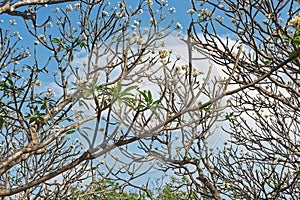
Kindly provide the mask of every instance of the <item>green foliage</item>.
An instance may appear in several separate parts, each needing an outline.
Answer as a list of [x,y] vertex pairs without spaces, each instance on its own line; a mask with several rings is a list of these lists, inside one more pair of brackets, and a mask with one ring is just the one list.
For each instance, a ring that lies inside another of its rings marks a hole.
[[102,92],[102,94],[109,96],[109,100],[110,98],[114,103],[115,101],[119,104],[117,105],[121,105],[122,102],[124,102],[130,106],[133,107],[134,102],[135,102],[134,98],[134,94],[131,92],[138,87],[136,86],[131,86],[127,88],[122,91],[122,86],[120,82],[117,82],[115,86],[113,87],[96,87],[97,90]]
[[[204,111],[208,112],[212,111],[212,104],[209,104],[209,105],[200,109],[200,110],[204,110]],[[199,106],[202,106],[202,103],[199,103]]]
[[[79,38],[77,38],[73,41],[68,44],[67,43],[63,38],[53,38],[53,39],[49,41],[57,45],[59,48],[59,50],[66,50],[69,54],[69,60],[72,61],[73,61],[74,56],[72,52],[74,49],[74,51],[78,51],[82,49],[82,48],[87,49],[87,45],[84,41]],[[77,46],[81,47],[78,49],[76,49]]]
[[138,92],[142,95],[143,99],[143,100],[140,101],[138,106],[134,109],[139,110],[145,110],[150,109],[156,116],[160,116],[159,115],[156,110],[157,109],[163,109],[168,110],[161,105],[160,104],[161,100],[159,99],[154,101],[151,91],[142,91],[138,90]]
[[55,38],[50,41],[53,43],[55,43],[60,47],[64,49],[66,49],[65,43],[64,42],[62,38]]
[[226,112],[225,116],[226,120],[231,121],[229,122],[233,122],[235,120],[234,113],[235,112],[229,112],[231,113]]
[[108,179],[103,179],[99,181],[94,183],[95,184],[90,185],[88,189],[78,190],[78,188],[76,187],[70,189],[70,192],[72,195],[70,199],[83,200],[95,199],[116,200],[145,200],[145,194],[144,194],[140,196],[139,194],[135,193],[127,192],[123,191],[119,183]]
[[61,48],[68,51],[70,50],[72,46],[77,46],[77,45],[81,48],[85,48],[85,49],[87,48],[87,44],[82,40],[80,38],[76,38],[72,44],[73,45],[67,45],[65,41],[64,42],[63,38],[52,38],[54,39],[50,40],[52,43],[56,44]]
[[4,120],[1,116],[0,118],[0,129],[2,129],[4,121]]
[[[144,200],[148,199],[157,200],[172,200],[199,199],[199,196],[197,192],[188,192],[175,186],[180,185],[185,185],[189,181],[184,177],[180,179],[173,177],[172,176],[169,185],[164,185],[161,187],[154,188],[152,191],[148,189],[144,191],[127,192],[122,189],[118,182],[107,179],[103,179],[98,181],[91,185],[87,188],[83,188],[80,191],[77,187],[71,188],[70,193],[72,194],[70,199],[83,200],[95,199],[118,200]],[[161,185],[162,179],[157,179],[156,185]]]

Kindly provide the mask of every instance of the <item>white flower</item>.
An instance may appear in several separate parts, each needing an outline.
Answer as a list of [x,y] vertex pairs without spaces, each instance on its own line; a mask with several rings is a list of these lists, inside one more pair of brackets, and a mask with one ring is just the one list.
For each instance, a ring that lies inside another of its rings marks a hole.
[[157,23],[155,19],[151,18],[150,19],[150,24],[157,25]]
[[41,82],[39,81],[37,81],[35,82],[36,86],[41,86]]
[[48,22],[47,25],[48,28],[52,28],[53,26],[52,22]]
[[82,35],[82,40],[87,40],[87,36],[84,32]]
[[273,18],[273,14],[272,13],[268,13],[264,15],[269,19],[272,19]]
[[237,19],[236,18],[232,18],[231,21],[234,25],[235,24],[237,23]]
[[181,24],[178,22],[176,24],[176,29],[182,29],[183,28]]
[[47,39],[45,35],[40,35],[39,38],[44,41],[46,41],[46,39]]
[[74,6],[76,11],[77,11],[81,8],[81,4],[80,3],[76,3]]
[[162,37],[164,34],[164,32],[159,32],[156,34],[160,37]]
[[147,28],[145,28],[143,34],[147,34],[149,31],[149,29]]
[[169,55],[169,51],[167,50],[159,50],[159,52],[160,58],[164,59],[165,58]]
[[73,9],[72,5],[68,4],[66,7],[66,11],[72,11]]
[[224,18],[218,15],[216,18],[216,19],[219,23],[223,23],[222,22]]
[[196,12],[194,9],[190,9],[186,12],[189,14],[192,14]]
[[59,12],[60,8],[56,7],[58,8],[53,9],[53,11],[51,12],[55,13]]
[[134,26],[139,26],[140,25],[139,21],[135,20],[134,19],[134,24],[133,22]]
[[126,8],[126,4],[122,2],[119,2],[118,5],[120,9],[124,10]]
[[137,13],[140,14],[144,13],[143,12],[143,9],[139,9]]
[[102,16],[104,17],[109,16],[109,13],[106,11],[102,11]]
[[176,9],[174,7],[170,7],[172,8],[169,8],[169,12],[172,14],[176,12]]
[[205,9],[203,13],[204,14],[208,16],[210,16],[211,12],[207,9]]
[[17,61],[14,61],[15,66],[16,65],[21,64]]
[[141,45],[145,43],[145,42],[142,38],[136,37],[135,39],[138,45]]
[[47,91],[48,92],[50,93],[54,91],[50,88],[48,88]]
[[119,156],[115,156],[115,159],[118,160],[119,160]]
[[39,43],[38,39],[37,41],[36,39],[34,42],[34,45],[38,45]]
[[296,27],[300,26],[300,16],[299,15],[297,16],[293,19],[288,22],[288,26],[295,27]]
[[17,24],[15,20],[9,20],[10,24],[13,26],[15,26]]
[[147,2],[148,6],[152,6],[153,5],[153,1],[151,0],[147,0]]
[[188,69],[188,65],[187,64],[183,64],[181,67],[182,70],[184,70]]

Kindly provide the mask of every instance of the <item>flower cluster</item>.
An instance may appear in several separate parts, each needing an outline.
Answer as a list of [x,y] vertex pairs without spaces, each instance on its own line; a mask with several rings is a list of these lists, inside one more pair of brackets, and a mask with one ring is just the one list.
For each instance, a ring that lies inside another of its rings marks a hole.
[[147,0],[147,2],[148,6],[152,6],[153,5],[153,1],[151,0]]
[[140,45],[141,45],[145,43],[145,42],[142,38],[138,37],[136,37],[135,40],[139,46]]
[[169,51],[167,50],[159,50],[159,54],[161,59],[162,59],[166,58],[169,54]]
[[[180,66],[176,66],[175,69],[175,70],[179,75],[189,73],[189,66],[186,64],[184,64]],[[194,77],[201,75],[205,74],[203,73],[205,72],[194,67],[192,69],[192,76],[196,76]]]
[[171,13],[169,14],[172,14],[176,12],[176,11],[175,7],[172,7],[167,10]]
[[70,4],[66,6],[66,11],[72,11],[73,9],[72,4],[71,6]]
[[293,19],[288,22],[288,26],[294,27],[295,28],[300,27],[300,15],[297,16]]

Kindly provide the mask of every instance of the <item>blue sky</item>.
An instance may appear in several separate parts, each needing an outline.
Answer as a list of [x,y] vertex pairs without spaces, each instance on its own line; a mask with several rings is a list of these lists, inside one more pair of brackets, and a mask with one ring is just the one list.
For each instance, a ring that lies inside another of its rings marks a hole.
[[[24,48],[28,48],[32,55],[35,47],[38,50],[36,51],[39,65],[41,66],[47,62],[48,56],[51,52],[49,51],[40,44],[38,45],[34,45],[34,40],[36,40],[33,36],[29,34],[25,26],[22,18],[18,17],[13,17],[6,15],[1,15],[0,18],[1,23],[0,24],[1,28],[5,29],[11,26],[11,34],[14,35],[12,41],[18,40],[18,33],[23,39],[17,47]],[[183,27],[183,32],[185,34],[191,20],[191,15],[186,13],[191,7],[191,3],[187,1],[169,0],[166,10],[173,10],[172,14],[168,13],[170,18],[167,18],[165,25],[172,19],[175,19],[173,28],[175,28],[175,25],[178,21]],[[71,18],[75,24],[78,18],[78,13],[74,9],[74,5],[76,2],[72,3],[66,3],[57,5],[53,5],[46,7],[41,7],[38,14],[38,18],[37,23],[41,24],[47,20],[49,15],[50,15],[52,19],[52,23],[54,28],[48,29],[48,33],[53,35],[54,38],[57,33],[57,29],[55,25],[56,17],[60,15],[60,12],[55,13],[52,11],[58,7],[64,9],[65,9],[68,4],[72,5],[73,9],[70,13]],[[52,72],[56,71],[57,69],[56,63],[50,63],[49,74],[45,73],[41,74],[39,77],[42,83],[40,90],[45,90],[49,87],[53,89],[53,77],[51,76]],[[33,57],[25,59],[16,67],[21,69],[26,65],[34,65]],[[149,23],[149,15],[145,12],[140,16],[142,21],[142,26],[147,26]],[[118,6],[118,1],[112,0],[110,7]],[[137,1],[131,0],[126,2],[133,7],[136,2]],[[174,52],[181,55],[186,55],[186,48],[181,50],[185,52]],[[168,44],[173,46],[173,44],[178,45],[176,41],[169,41]],[[154,2],[153,9],[154,11],[157,7]],[[25,78],[27,72],[23,72]],[[39,34],[43,34],[40,31]],[[50,65],[53,64],[53,67]]]
[[[0,20],[4,21],[0,23],[0,27],[4,29],[8,28],[10,25],[16,23],[15,25],[11,26],[12,31],[11,32],[13,36],[15,31],[16,32],[13,40],[17,40],[18,36],[17,31],[23,39],[20,43],[19,47],[29,48],[29,51],[33,52],[35,47],[37,50],[37,55],[38,61],[42,66],[47,60],[50,52],[40,45],[34,45],[34,38],[29,34],[24,25],[24,22],[22,18],[13,17],[6,15],[1,15]],[[169,0],[167,10],[174,7],[176,11],[169,15],[169,19],[167,19],[167,23],[173,18],[175,19],[173,29],[177,21],[183,26],[183,33],[185,33],[188,26],[191,21],[190,14],[187,14],[187,10],[191,8],[191,4],[189,1]],[[54,25],[56,18],[56,14],[51,11],[57,7],[65,9],[66,5],[70,4],[74,7],[74,3],[67,3],[63,4],[41,8],[39,13],[38,24],[39,24],[47,20],[48,15],[52,15],[52,21],[54,27]],[[48,74],[42,74],[40,78],[42,84],[41,89],[47,90],[47,87],[52,87],[51,83],[53,83],[53,77],[51,76],[52,72],[56,70],[58,66],[51,66]],[[32,58],[29,58],[19,63],[20,69],[26,64],[31,65],[35,64]],[[141,15],[142,24],[146,27],[149,23],[149,15]],[[72,15],[72,20],[73,18],[75,23],[78,17],[76,11],[73,10],[70,15]],[[54,28],[48,33],[54,34],[58,30]],[[118,1],[111,1],[111,4],[117,6]],[[127,2],[130,3],[136,1],[132,0]],[[180,54],[183,52],[175,52]],[[9,20],[16,20],[14,22]],[[25,71],[24,77],[26,73]]]

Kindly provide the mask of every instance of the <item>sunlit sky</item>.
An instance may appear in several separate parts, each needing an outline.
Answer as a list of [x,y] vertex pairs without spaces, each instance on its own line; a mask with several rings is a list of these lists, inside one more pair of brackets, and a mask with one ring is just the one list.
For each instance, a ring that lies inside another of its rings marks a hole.
[[[19,17],[12,17],[5,14],[0,16],[0,26],[3,30],[11,26],[11,31],[14,36],[13,41],[18,40],[18,36],[22,38],[22,40],[18,46],[19,47],[29,48],[30,53],[31,51],[32,53],[35,46],[37,49],[37,60],[39,64],[44,64],[48,58],[50,52],[40,45],[34,44],[35,39],[28,32],[28,31],[24,25],[23,19]],[[189,1],[177,0],[169,0],[166,10],[173,10],[165,13],[169,15],[166,21],[163,25],[167,24],[174,18],[174,25],[171,27],[174,29],[177,22],[182,25],[182,31],[184,35],[191,21],[191,15],[186,12],[191,8],[191,4]],[[37,23],[40,24],[46,21],[50,15],[52,19],[53,29],[49,29],[48,34],[54,34],[54,36],[57,31],[57,27],[55,25],[56,16],[59,15],[59,10],[57,13],[53,12],[57,7],[64,9],[70,4],[74,8],[74,3],[67,3],[40,8],[38,15]],[[183,60],[187,60],[186,56],[187,52],[186,46],[180,41],[168,40],[166,43],[166,49],[173,48],[175,52],[174,53],[182,56]],[[49,75],[45,74],[46,75],[41,75],[40,79],[42,83],[41,90],[45,90],[49,87],[54,87],[53,80],[49,79]],[[141,21],[141,26],[145,28],[149,27],[149,15],[143,15],[143,14],[139,16]],[[33,58],[29,59],[26,59],[20,63],[21,69],[25,65],[33,65],[34,63]],[[211,142],[213,146],[217,145],[219,141],[222,142],[222,139],[220,139],[220,133],[213,138]],[[74,9],[70,14],[75,23],[78,19],[78,12]],[[111,7],[117,6],[118,1],[111,1]],[[136,0],[129,0],[128,4],[132,3],[134,4]],[[81,61],[78,57],[77,61]],[[57,69],[56,65],[54,68]],[[77,58],[75,56],[74,60]],[[153,8],[155,9],[155,5]],[[51,71],[48,73],[52,73]]]

